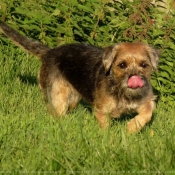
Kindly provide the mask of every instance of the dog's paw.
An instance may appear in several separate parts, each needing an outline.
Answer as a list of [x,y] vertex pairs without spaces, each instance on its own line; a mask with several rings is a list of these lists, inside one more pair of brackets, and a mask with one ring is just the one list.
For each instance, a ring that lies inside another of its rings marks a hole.
[[142,125],[141,127],[141,125],[138,120],[137,120],[134,118],[130,120],[127,126],[127,132],[130,133],[135,133],[140,131],[143,127]]

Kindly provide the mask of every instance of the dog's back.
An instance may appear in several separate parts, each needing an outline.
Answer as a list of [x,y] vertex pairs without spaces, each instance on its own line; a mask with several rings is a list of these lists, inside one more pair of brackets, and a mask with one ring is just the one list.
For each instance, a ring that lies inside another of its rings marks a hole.
[[[55,64],[59,70],[61,75],[70,83],[74,86],[74,87],[88,102],[92,103],[93,101],[93,94],[95,90],[95,85],[97,80],[100,78],[99,75],[104,76],[105,69],[104,68],[102,64],[102,59],[103,49],[98,47],[92,46],[87,44],[80,43],[76,43],[72,44],[69,44],[60,46],[56,48],[52,49],[42,58],[42,62],[48,62],[48,57],[50,61],[50,64],[46,66],[55,67]],[[103,75],[101,72],[99,74],[99,71],[103,71]],[[54,68],[50,68],[51,71]]]

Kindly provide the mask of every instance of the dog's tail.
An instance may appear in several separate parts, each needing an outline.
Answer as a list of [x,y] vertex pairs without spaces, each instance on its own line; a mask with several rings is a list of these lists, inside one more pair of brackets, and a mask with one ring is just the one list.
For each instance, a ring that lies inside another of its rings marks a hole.
[[16,31],[3,22],[1,20],[0,22],[0,31],[13,41],[16,45],[21,47],[31,53],[39,57],[42,57],[45,53],[49,51],[50,49],[49,47],[37,41],[34,41],[20,34]]

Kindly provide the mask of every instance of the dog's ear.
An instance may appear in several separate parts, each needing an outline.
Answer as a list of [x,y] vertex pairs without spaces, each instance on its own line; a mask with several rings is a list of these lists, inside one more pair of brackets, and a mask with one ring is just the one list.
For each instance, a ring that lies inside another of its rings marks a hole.
[[152,65],[153,70],[156,71],[157,71],[158,67],[159,60],[160,54],[160,50],[158,50],[154,48],[149,46],[149,48],[148,55]]
[[117,45],[113,45],[115,46],[110,46],[106,48],[104,48],[104,50],[102,58],[103,63],[105,70],[106,74],[110,69],[111,67],[115,57],[116,57],[116,56],[118,49],[119,46]]

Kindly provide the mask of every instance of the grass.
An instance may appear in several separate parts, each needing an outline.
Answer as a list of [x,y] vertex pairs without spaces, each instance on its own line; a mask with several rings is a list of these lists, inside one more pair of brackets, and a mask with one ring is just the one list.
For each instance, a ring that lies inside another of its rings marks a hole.
[[128,120],[119,121],[114,121],[111,127],[108,131],[104,132],[99,128],[94,116],[85,105],[81,104],[75,110],[70,113],[63,119],[55,119],[48,113],[40,90],[37,84],[37,74],[41,63],[35,58],[16,48],[13,44],[5,45],[0,44],[0,108],[0,174],[6,173],[15,174],[23,173],[34,174],[86,174],[91,175],[104,174],[171,174],[175,174],[175,110],[174,106],[169,107],[168,104],[158,103],[157,109],[154,113],[153,122],[147,125],[141,133],[130,135],[126,132],[126,125]]

